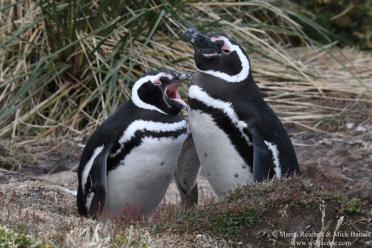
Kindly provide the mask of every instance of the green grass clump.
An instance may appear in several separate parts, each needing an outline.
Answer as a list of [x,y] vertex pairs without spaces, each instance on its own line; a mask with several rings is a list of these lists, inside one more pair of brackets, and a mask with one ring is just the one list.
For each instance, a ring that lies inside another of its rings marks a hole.
[[132,238],[126,235],[118,234],[117,234],[113,240],[112,243],[112,247],[115,248],[127,247],[134,248],[147,248],[149,247],[147,243],[145,241],[141,240],[136,240],[130,239]]
[[351,199],[346,201],[344,208],[344,212],[348,214],[357,214],[361,213],[362,209],[362,203],[361,199],[355,197]]
[[237,209],[235,210],[229,211],[220,215],[216,216],[216,218],[212,220],[212,224],[211,222],[212,229],[216,234],[225,238],[235,238],[241,235],[241,232],[245,229],[251,226],[257,219],[257,212],[253,209],[245,209],[241,210]]
[[[330,0],[326,1],[322,0],[301,0],[297,2],[305,8],[309,14],[309,17],[315,22],[325,29],[331,31],[330,35],[339,40],[344,45],[355,44],[362,48],[372,50],[372,29],[371,25],[372,19],[372,2],[367,0]],[[305,31],[310,37],[323,42],[328,41],[310,26],[305,23],[302,23]]]
[[27,248],[31,247],[40,248],[43,247],[33,239],[30,235],[22,233],[18,233],[5,227],[0,227],[0,247],[3,248]]
[[[270,240],[274,243],[283,244],[279,247],[290,247],[292,238],[284,237],[279,233],[288,233],[301,232],[318,233],[326,231],[333,232],[338,224],[341,217],[344,222],[337,227],[337,231],[349,233],[354,230],[357,222],[361,233],[371,229],[370,215],[362,212],[362,202],[356,198],[347,200],[346,196],[323,190],[318,186],[305,183],[299,177],[291,179],[273,180],[268,182],[249,185],[234,191],[225,198],[218,201],[207,202],[202,206],[198,206],[195,210],[173,212],[163,208],[158,223],[153,224],[152,232],[158,235],[164,235],[170,232],[181,235],[192,237],[202,234],[214,240],[225,241],[233,247],[272,247]],[[366,239],[357,241],[351,237],[347,241],[363,243]],[[324,239],[330,241],[332,236]],[[371,205],[367,202],[365,208]]]

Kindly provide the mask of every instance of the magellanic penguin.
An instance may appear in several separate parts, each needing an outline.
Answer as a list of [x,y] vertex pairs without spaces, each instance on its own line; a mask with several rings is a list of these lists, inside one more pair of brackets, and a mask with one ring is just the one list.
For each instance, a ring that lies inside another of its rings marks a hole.
[[237,187],[275,177],[291,176],[295,172],[299,172],[299,166],[293,146],[282,123],[264,100],[252,76],[250,60],[242,47],[227,36],[213,33],[205,35],[192,28],[186,31],[185,35],[187,40],[193,45],[194,55],[197,71],[193,76],[192,83],[189,89],[189,102],[190,108],[189,113],[190,127],[202,169],[215,192],[220,197]]
[[81,158],[78,170],[78,183],[77,205],[79,214],[97,218],[103,213],[109,216],[120,216],[124,209],[130,208],[147,218],[151,217],[162,199],[176,170],[177,161],[182,145],[188,134],[186,123],[180,111],[187,104],[181,99],[178,89],[181,82],[191,77],[191,74],[179,73],[173,71],[163,70],[148,73],[136,81],[133,86],[131,98],[106,120],[92,135],[86,145]]

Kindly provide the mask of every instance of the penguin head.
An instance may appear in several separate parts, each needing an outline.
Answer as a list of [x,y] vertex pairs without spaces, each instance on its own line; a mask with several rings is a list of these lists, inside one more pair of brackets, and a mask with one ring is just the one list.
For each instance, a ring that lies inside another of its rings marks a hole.
[[223,34],[211,33],[204,35],[193,28],[190,28],[185,32],[186,40],[192,44],[194,49],[194,60],[199,71],[206,73],[232,83],[241,82],[247,79],[250,73],[250,64],[249,57],[241,46],[233,40]]
[[146,74],[137,80],[134,84],[132,90],[132,94],[131,99],[134,104],[138,107],[144,109],[157,111],[163,114],[173,115],[177,115],[180,111],[182,107],[187,107],[187,105],[182,99],[179,93],[178,89],[181,83],[191,77],[191,74],[187,73],[179,73],[174,71],[168,70],[161,70],[159,71],[153,71]]

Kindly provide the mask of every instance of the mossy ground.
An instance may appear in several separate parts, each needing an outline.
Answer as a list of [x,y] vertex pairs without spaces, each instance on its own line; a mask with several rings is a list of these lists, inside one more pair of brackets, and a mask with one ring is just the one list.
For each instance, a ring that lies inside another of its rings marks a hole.
[[[179,212],[174,216],[165,215],[161,217],[162,222],[154,226],[161,225],[161,232],[169,233],[170,232],[208,235],[217,239],[226,240],[229,245],[247,247],[288,247],[293,246],[293,239],[287,235],[305,233],[297,238],[297,242],[315,242],[317,237],[304,237],[314,234],[324,233],[328,236],[323,238],[323,242],[332,240],[332,235],[335,230],[350,236],[352,232],[369,236],[369,238],[349,237],[338,237],[335,241],[352,242],[353,247],[367,247],[371,237],[372,223],[372,206],[371,202],[361,200],[357,198],[348,199],[341,195],[327,192],[316,186],[304,182],[302,178],[277,181],[271,181],[238,189],[222,201],[209,203],[202,207],[190,212]],[[340,227],[336,230],[337,223],[342,217],[343,221]],[[168,220],[165,225],[164,220]],[[322,212],[324,216],[322,221]]]
[[40,243],[36,242],[34,238],[28,234],[20,232],[16,232],[8,228],[0,226],[0,247],[5,248],[26,248],[31,247],[40,248],[42,247]]
[[[0,198],[3,207],[0,212],[0,226],[12,229],[10,239],[16,242],[28,242],[33,245],[47,245],[51,247],[209,247],[292,247],[293,238],[289,235],[299,234],[295,242],[316,242],[317,237],[310,235],[324,233],[323,242],[332,240],[334,231],[350,236],[344,237],[339,235],[334,239],[338,242],[351,242],[354,247],[368,247],[371,238],[372,222],[372,202],[355,198],[349,198],[333,192],[328,192],[313,184],[308,183],[306,179],[300,177],[291,179],[267,182],[245,187],[234,191],[223,201],[209,201],[193,210],[186,211],[176,205],[170,204],[162,207],[150,224],[141,220],[129,222],[115,221],[94,221],[77,216],[74,197],[57,186],[34,180],[19,181],[0,185]],[[351,237],[352,232],[366,237]],[[343,220],[340,226],[336,227],[339,220]]]

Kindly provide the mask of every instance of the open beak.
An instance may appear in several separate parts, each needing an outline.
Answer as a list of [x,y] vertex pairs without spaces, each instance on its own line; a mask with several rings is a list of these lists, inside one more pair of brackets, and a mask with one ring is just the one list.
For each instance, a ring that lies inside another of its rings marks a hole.
[[191,78],[192,74],[190,73],[182,73],[177,77],[173,79],[175,80],[170,81],[166,86],[164,91],[166,96],[167,97],[172,100],[180,104],[184,107],[187,108],[187,103],[184,101],[183,101],[179,92],[179,88],[182,82],[190,78]]

